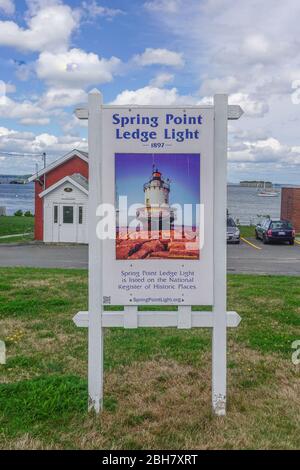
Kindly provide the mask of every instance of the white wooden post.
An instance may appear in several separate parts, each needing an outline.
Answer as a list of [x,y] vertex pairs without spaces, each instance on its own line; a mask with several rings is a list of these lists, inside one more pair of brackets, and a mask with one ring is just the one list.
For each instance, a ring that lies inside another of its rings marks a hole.
[[228,106],[228,95],[221,94],[214,97],[214,229],[213,237],[214,255],[214,289],[213,312],[192,312],[191,306],[178,306],[178,312],[158,312],[146,311],[138,312],[137,306],[125,306],[124,312],[103,312],[102,300],[103,296],[102,287],[102,258],[103,242],[96,237],[96,210],[98,205],[102,203],[102,169],[103,135],[102,113],[103,107],[101,94],[97,89],[89,93],[88,108],[76,109],[76,116],[80,119],[89,119],[89,216],[88,220],[89,242],[89,311],[79,312],[74,316],[74,321],[77,326],[89,328],[88,378],[89,400],[89,410],[94,410],[97,414],[102,409],[103,401],[103,327],[123,327],[127,328],[148,327],[172,327],[185,328],[198,327],[213,328],[212,355],[212,401],[213,411],[218,415],[226,415],[226,334],[227,327],[237,327],[241,319],[236,312],[227,312],[226,297],[227,286],[226,277],[226,272],[227,164],[227,119],[234,120],[239,119],[243,112],[240,106]]
[[96,223],[97,225],[96,212],[97,206],[102,203],[101,171],[102,165],[102,150],[103,146],[102,131],[102,94],[96,89],[90,92],[88,98],[88,117],[89,121],[88,132],[89,154],[89,190],[88,219],[89,259],[89,297],[88,360],[88,374],[89,410],[94,410],[97,414],[102,409],[103,403],[103,339],[102,316],[102,241],[97,238],[96,231]]
[[226,356],[227,328],[227,304],[226,299],[227,295],[226,256],[227,202],[227,130],[228,108],[228,96],[224,94],[219,94],[214,96],[214,236],[214,304],[213,308],[214,316],[212,348],[212,404],[214,413],[218,415],[226,415],[226,392],[227,360]]

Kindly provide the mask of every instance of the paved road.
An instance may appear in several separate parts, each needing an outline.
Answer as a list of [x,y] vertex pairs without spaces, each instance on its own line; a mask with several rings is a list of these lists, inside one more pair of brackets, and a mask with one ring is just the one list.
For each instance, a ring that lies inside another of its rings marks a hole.
[[[300,244],[295,244],[295,246],[281,245],[264,245],[260,242],[253,240],[247,239],[258,248],[255,248],[242,241],[240,245],[228,245],[228,272],[237,273],[256,273],[300,275]],[[87,268],[87,255],[88,251],[86,246],[46,246],[42,245],[4,246],[0,246],[0,266],[18,266],[70,268]]]
[[87,246],[82,245],[74,246],[55,246],[38,244],[38,245],[29,244],[29,245],[16,246],[12,245],[0,246],[0,266],[16,266],[37,267],[60,268],[87,268],[88,251]]
[[228,272],[245,273],[275,274],[300,275],[300,244],[295,243],[295,246],[275,244],[277,245],[265,245],[261,242],[253,239],[247,239],[260,249],[255,248],[242,241],[240,245],[228,245],[228,255],[227,260]]

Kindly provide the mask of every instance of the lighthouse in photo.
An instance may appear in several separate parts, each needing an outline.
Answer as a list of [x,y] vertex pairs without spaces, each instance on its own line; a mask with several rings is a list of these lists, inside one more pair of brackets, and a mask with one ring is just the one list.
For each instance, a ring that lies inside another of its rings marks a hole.
[[126,204],[122,202],[121,209],[117,208],[116,215],[116,260],[169,259],[200,260],[198,206],[200,198],[200,154],[154,154],[149,153],[133,154],[115,154],[115,177],[116,199],[120,199],[119,194],[126,197]]
[[143,185],[144,195],[144,201],[145,205],[137,210],[137,218],[143,223],[144,229],[151,230],[155,230],[170,229],[173,225],[176,215],[174,209],[171,208],[169,204],[170,186],[170,179],[164,179],[162,174],[157,167],[153,163],[152,174],[149,180]]

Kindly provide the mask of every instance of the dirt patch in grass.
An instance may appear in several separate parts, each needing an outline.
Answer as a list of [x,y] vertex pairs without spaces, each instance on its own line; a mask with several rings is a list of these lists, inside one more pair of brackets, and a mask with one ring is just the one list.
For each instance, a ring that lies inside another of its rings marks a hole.
[[[42,442],[29,436],[27,433],[20,438],[13,441],[7,441],[7,443],[5,447],[6,450],[45,450],[45,448]],[[0,448],[1,450],[1,446],[0,444]]]
[[[211,357],[209,353],[204,353],[198,366],[192,366],[181,364],[174,360],[160,359],[134,363],[130,366],[120,367],[105,374],[105,393],[104,410],[99,417],[85,411],[78,413],[75,408],[68,421],[62,421],[62,429],[57,429],[54,437],[52,430],[45,436],[47,428],[43,428],[43,433],[34,436],[29,432],[8,441],[10,448],[20,448],[27,443],[38,448],[115,449],[279,449],[295,449],[300,447],[300,429],[298,417],[299,407],[299,386],[296,370],[284,359],[270,355],[262,355],[252,350],[231,345],[229,349],[228,386],[228,410],[226,418],[216,418],[211,411],[211,374],[210,365]],[[39,414],[37,413],[36,426],[39,427]],[[54,412],[51,419],[57,419]]]
[[52,278],[48,278],[46,279],[24,279],[20,282],[19,280],[16,284],[14,284],[13,283],[14,287],[23,288],[30,288],[35,287],[33,288],[46,287],[53,287],[53,284],[55,280]]
[[73,279],[69,277],[65,278],[61,277],[57,278],[58,277],[48,277],[44,279],[43,278],[37,279],[31,278],[19,280],[12,284],[15,288],[38,288],[45,287],[53,289],[58,289],[62,286],[67,285],[71,285],[73,289],[80,285],[87,284],[82,282],[78,283],[78,279],[76,278]]
[[[63,442],[73,441],[74,448],[87,449],[217,449],[258,448],[262,449],[297,448],[300,444],[298,413],[299,401],[296,391],[296,378],[293,371],[284,360],[274,361],[273,357],[268,356],[263,358],[247,349],[232,351],[232,359],[237,365],[233,368],[229,368],[229,393],[228,412],[226,418],[215,418],[211,412],[211,388],[210,354],[205,354],[202,363],[199,367],[183,365],[170,360],[147,361],[143,363],[136,363],[131,367],[123,367],[106,375],[105,390],[105,409],[101,417],[85,416],[77,433],[65,433],[61,438]],[[245,382],[253,370],[258,379],[249,387]],[[271,371],[262,378],[257,367],[257,360],[262,361],[261,368]]]
[[[269,298],[268,301],[268,305],[272,307],[278,308],[279,307],[284,306],[284,299],[274,297],[276,298]],[[253,306],[256,305],[265,306],[266,304],[266,300],[265,296],[260,296],[262,297],[257,296],[253,296],[255,297],[252,297]]]

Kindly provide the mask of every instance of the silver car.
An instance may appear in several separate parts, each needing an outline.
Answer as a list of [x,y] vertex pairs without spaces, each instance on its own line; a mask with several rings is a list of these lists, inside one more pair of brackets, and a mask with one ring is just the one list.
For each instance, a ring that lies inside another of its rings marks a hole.
[[240,231],[232,217],[228,217],[227,220],[227,243],[231,243],[238,244],[240,243]]

